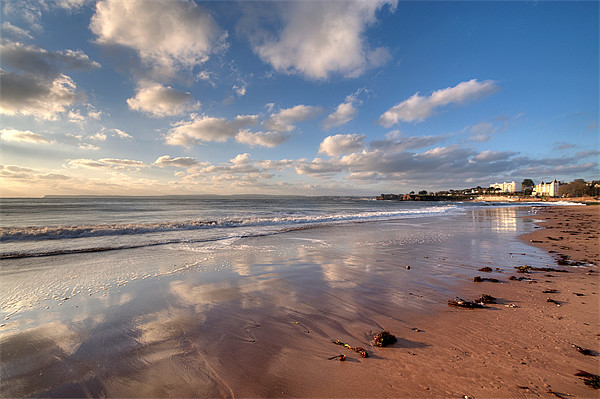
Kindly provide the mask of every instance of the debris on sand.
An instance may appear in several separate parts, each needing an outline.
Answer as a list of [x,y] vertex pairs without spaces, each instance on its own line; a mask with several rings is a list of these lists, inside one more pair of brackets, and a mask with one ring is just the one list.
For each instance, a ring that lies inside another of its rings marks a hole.
[[551,394],[561,399],[565,399],[564,395],[554,391],[550,390],[546,391],[550,394]]
[[490,295],[486,294],[482,294],[480,298],[475,301],[479,303],[495,304],[496,302],[496,298]]
[[397,338],[392,334],[388,331],[386,330],[379,333],[374,336],[374,343],[376,346],[383,347],[393,344],[397,342]]
[[348,344],[342,342],[338,340],[333,340],[332,342],[335,344],[343,346],[360,354],[364,358],[368,357],[368,353],[367,352],[364,348],[360,347],[353,347]]
[[557,304],[555,305],[560,306],[560,302],[557,301],[553,299],[549,298],[547,298],[547,302]]
[[577,345],[573,344],[571,345],[580,353],[584,355],[591,356],[598,356],[598,353],[592,350],[583,348]]
[[488,267],[484,267],[480,269],[477,271],[486,272],[492,272],[493,270],[492,268]]
[[595,389],[600,389],[600,376],[581,370],[580,370],[574,375],[581,377],[585,384]]
[[338,355],[328,358],[328,360],[338,359],[340,361],[344,361],[346,360],[346,356],[342,354]]
[[545,293],[558,293],[558,290],[554,289],[548,289],[541,292]]
[[455,300],[449,300],[448,303],[449,307],[450,306],[474,309],[475,308],[485,308],[485,306],[480,303],[472,301],[465,300],[457,297]]
[[494,278],[482,278],[481,276],[477,276],[473,278],[474,283],[475,282],[483,282],[485,281],[497,283],[500,281]]
[[568,273],[568,271],[563,269],[558,269],[547,267],[535,267],[524,265],[525,266],[521,266],[515,267],[518,273],[529,273],[529,271],[538,271],[551,272],[555,272]]
[[524,277],[509,276],[509,280],[518,281],[525,281],[529,283],[535,282],[536,281],[530,278]]

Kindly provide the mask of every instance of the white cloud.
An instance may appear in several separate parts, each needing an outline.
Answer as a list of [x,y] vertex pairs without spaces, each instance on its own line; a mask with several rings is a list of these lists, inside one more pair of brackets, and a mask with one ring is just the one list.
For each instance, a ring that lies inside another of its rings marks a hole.
[[96,111],[94,107],[88,105],[88,109],[87,116],[92,119],[96,120],[100,120],[103,113],[102,111]]
[[241,130],[236,136],[236,141],[240,143],[246,144],[252,146],[259,146],[271,148],[278,146],[289,140],[290,136],[290,132],[280,132],[276,131],[260,132],[253,133],[248,130]]
[[231,163],[235,165],[243,165],[251,163],[251,158],[250,154],[246,153],[242,153],[244,154],[239,154],[235,157],[229,161],[231,162]]
[[233,89],[236,94],[240,97],[244,96],[246,93],[246,86],[243,84],[239,84],[241,85],[234,85],[232,89]]
[[187,92],[181,92],[169,87],[154,83],[143,83],[136,91],[135,97],[127,99],[127,103],[131,109],[146,113],[153,117],[160,117],[180,115],[187,111],[198,110],[201,103],[193,101],[193,96]]
[[79,149],[90,151],[96,151],[100,149],[101,148],[97,146],[89,143],[80,143],[78,146]]
[[475,79],[468,81],[462,82],[455,86],[435,91],[429,96],[420,96],[418,92],[408,99],[394,106],[379,117],[378,123],[386,127],[390,127],[400,121],[409,122],[417,121],[420,122],[433,115],[436,108],[451,104],[463,104],[473,100],[489,96],[499,90],[494,81],[488,80],[480,82]]
[[29,184],[30,184],[34,181],[53,181],[68,180],[72,177],[57,173],[49,173],[42,171],[23,167],[16,165],[0,165],[0,177],[9,180],[22,180]]
[[38,118],[49,120],[57,120],[59,115],[64,112],[77,101],[83,100],[83,97],[76,92],[76,85],[72,79],[65,75],[60,75],[50,81],[6,72],[0,70],[0,83],[3,101],[0,105],[0,113],[7,115],[31,115]]
[[282,171],[293,166],[296,161],[285,159],[281,160],[262,160],[255,162],[255,165],[266,170],[275,170]]
[[21,19],[28,27],[36,32],[41,32],[42,28],[41,24],[42,8],[46,7],[45,2],[34,2],[27,0],[14,0],[2,3],[3,18],[10,17],[13,19]]
[[77,159],[69,160],[68,163],[69,166],[75,168],[80,167],[96,169],[129,170],[138,170],[141,168],[147,167],[148,165],[141,161],[124,159],[104,158],[96,160],[88,159]]
[[188,168],[198,164],[200,162],[194,158],[188,157],[177,157],[173,158],[168,155],[165,155],[158,158],[153,164],[160,167],[169,166],[173,166],[183,168]]
[[512,157],[518,153],[511,151],[498,151],[486,150],[473,157],[473,160],[483,162],[494,162],[502,160],[506,160]]
[[65,50],[65,51],[50,52],[37,47],[23,45],[19,43],[4,42],[0,47],[0,55],[4,67],[10,70],[0,69],[0,90],[2,94],[2,101],[0,105],[0,113],[7,115],[31,115],[38,118],[50,120],[56,120],[59,114],[63,113],[76,102],[84,100],[84,96],[76,91],[76,84],[70,77],[59,72],[61,68],[81,69],[86,70],[99,67],[99,64],[89,59],[89,57],[80,51]]
[[204,70],[205,71],[201,71],[196,74],[196,79],[198,80],[202,80],[208,82],[211,86],[216,87],[216,84],[214,80],[214,74],[211,72]]
[[119,129],[115,128],[113,129],[112,129],[117,136],[122,139],[127,139],[132,140],[133,138],[132,136],[125,132]]
[[34,39],[30,32],[26,30],[13,25],[9,21],[4,21],[1,28],[2,29],[2,33],[4,37],[9,36],[17,38]]
[[257,124],[258,118],[256,115],[239,115],[234,120],[230,121],[224,118],[209,117],[204,115],[200,116],[193,114],[191,121],[181,121],[173,124],[166,137],[166,143],[172,145],[190,146],[198,142],[206,142],[211,141],[224,142],[235,136],[249,126]]
[[85,116],[81,115],[80,111],[74,111],[72,110],[68,112],[67,116],[70,122],[77,123],[84,123],[86,120]]
[[364,135],[352,134],[338,134],[336,135],[326,137],[321,143],[319,147],[319,153],[323,153],[332,156],[359,151],[364,147],[364,141],[366,137]]
[[323,121],[322,125],[325,130],[328,130],[334,127],[340,126],[345,124],[354,119],[358,111],[354,106],[352,102],[346,102],[338,105],[335,111],[331,114]]
[[100,132],[88,137],[92,140],[99,141],[106,141],[107,137],[107,136],[105,133]]
[[398,131],[393,131],[386,134],[386,139],[382,140],[374,140],[368,145],[372,149],[377,149],[386,152],[398,152],[413,149],[428,147],[446,139],[448,137],[444,135],[433,136],[435,135],[419,136],[413,136],[405,137]]
[[93,68],[99,68],[100,64],[92,60],[85,54],[81,51],[67,50],[51,52],[41,48],[14,42],[5,42],[0,45],[0,54],[2,58],[2,64],[6,67],[11,68],[38,76],[52,77],[59,74],[60,69],[65,68],[72,69],[89,70]]
[[104,0],[97,3],[96,11],[91,20],[90,29],[97,37],[97,43],[104,45],[119,45],[135,50],[143,63],[153,68],[161,76],[172,77],[177,70],[190,70],[195,66],[207,61],[212,53],[224,48],[227,33],[221,30],[211,15],[195,3],[190,1],[178,1]]
[[320,158],[314,158],[312,161],[298,160],[295,167],[296,172],[301,175],[318,176],[326,174],[331,174],[343,171],[347,168],[334,160],[329,160],[327,161]]
[[6,141],[23,142],[41,144],[48,144],[53,142],[47,139],[43,136],[39,134],[32,132],[28,130],[25,131],[13,129],[2,129],[0,132],[1,140]]
[[281,110],[277,113],[272,115],[267,119],[263,123],[267,129],[279,132],[289,132],[295,129],[295,123],[301,122],[315,117],[322,112],[322,108],[318,107],[303,105],[298,105],[293,107]]
[[91,0],[54,0],[54,1],[58,7],[68,10],[76,10],[82,7],[87,3],[91,3]]
[[386,5],[395,10],[396,0],[380,0],[378,1],[365,1],[291,2],[276,3],[283,28],[275,35],[263,31],[253,32],[251,39],[254,51],[263,61],[272,65],[275,70],[286,73],[300,74],[312,79],[326,79],[331,73],[340,73],[347,77],[356,77],[369,68],[380,65],[389,59],[389,53],[383,48],[372,49],[367,42],[365,33],[367,28],[376,22],[376,13]]

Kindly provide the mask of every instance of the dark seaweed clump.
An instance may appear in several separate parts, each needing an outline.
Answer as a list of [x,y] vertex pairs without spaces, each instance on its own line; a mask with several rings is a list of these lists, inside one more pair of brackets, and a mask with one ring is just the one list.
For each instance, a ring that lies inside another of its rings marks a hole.
[[393,343],[397,342],[397,338],[392,334],[389,331],[385,330],[375,335],[374,340],[375,345],[380,347],[384,347],[388,345],[395,344]]
[[581,377],[585,384],[589,386],[594,389],[600,389],[600,376],[581,370],[580,370],[574,375]]

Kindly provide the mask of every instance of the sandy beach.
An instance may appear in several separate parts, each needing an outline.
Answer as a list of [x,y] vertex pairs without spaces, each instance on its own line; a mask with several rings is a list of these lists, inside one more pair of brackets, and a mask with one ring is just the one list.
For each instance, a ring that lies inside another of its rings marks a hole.
[[[26,317],[5,319],[0,335],[2,353],[1,397],[420,397],[435,398],[594,397],[596,392],[575,375],[580,369],[598,375],[598,357],[580,354],[572,345],[598,351],[599,300],[598,205],[516,209],[512,208],[477,210],[440,224],[438,219],[411,222],[410,229],[400,229],[403,223],[372,223],[299,231],[277,236],[246,239],[238,250],[229,246],[222,258],[212,258],[187,270],[155,278],[132,279],[106,289],[57,300],[57,304],[32,310]],[[486,293],[498,299],[481,310],[449,307],[446,301],[459,297],[470,301]],[[384,328],[396,336],[399,342],[384,348],[372,346],[372,337]],[[525,265],[569,270],[564,272],[532,271],[517,274],[516,267]],[[127,259],[156,259],[157,254],[133,250]],[[368,357],[333,343],[332,339],[366,349]],[[86,263],[93,255],[73,255],[70,259]],[[475,276],[494,278],[500,282],[473,282]],[[567,255],[566,265],[556,264],[561,255]],[[173,264],[177,260],[172,250],[168,257]],[[511,280],[510,276],[525,277],[523,281]],[[221,265],[213,271],[204,265]],[[343,362],[331,357],[345,355]],[[491,272],[478,271],[484,267],[492,268]]]

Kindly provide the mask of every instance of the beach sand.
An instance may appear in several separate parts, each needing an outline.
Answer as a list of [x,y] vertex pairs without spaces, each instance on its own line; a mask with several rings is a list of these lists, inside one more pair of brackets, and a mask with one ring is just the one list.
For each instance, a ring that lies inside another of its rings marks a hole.
[[[598,351],[599,301],[598,206],[541,208],[524,218],[517,218],[514,209],[481,210],[459,220],[462,224],[440,227],[431,235],[432,225],[412,223],[410,234],[391,236],[398,226],[376,224],[290,233],[285,235],[247,240],[236,258],[212,259],[210,263],[227,265],[212,273],[205,271],[137,281],[81,299],[73,298],[54,308],[36,311],[28,319],[37,319],[30,329],[25,321],[5,321],[7,329],[17,322],[24,323],[15,334],[7,331],[0,335],[2,368],[1,397],[392,397],[463,398],[594,397],[597,393],[574,374],[581,369],[598,375],[598,358],[577,353],[572,344]],[[449,307],[446,301],[455,297],[474,299],[485,293],[499,299],[482,310]],[[369,345],[374,334],[387,328],[399,341],[386,349]],[[567,269],[569,273],[535,271],[525,274],[516,273],[515,267],[526,265]],[[560,266],[555,262],[560,253],[594,265]],[[332,342],[332,338],[368,350],[368,358]],[[471,281],[476,276],[497,278],[500,283]],[[509,281],[512,276],[526,277],[532,281]],[[518,240],[514,232],[533,231]],[[327,360],[343,353],[347,361]],[[485,265],[494,269],[491,273],[477,271]],[[547,220],[536,230],[533,221]],[[333,236],[338,244],[330,247],[327,243]],[[480,229],[488,222],[492,229]]]

